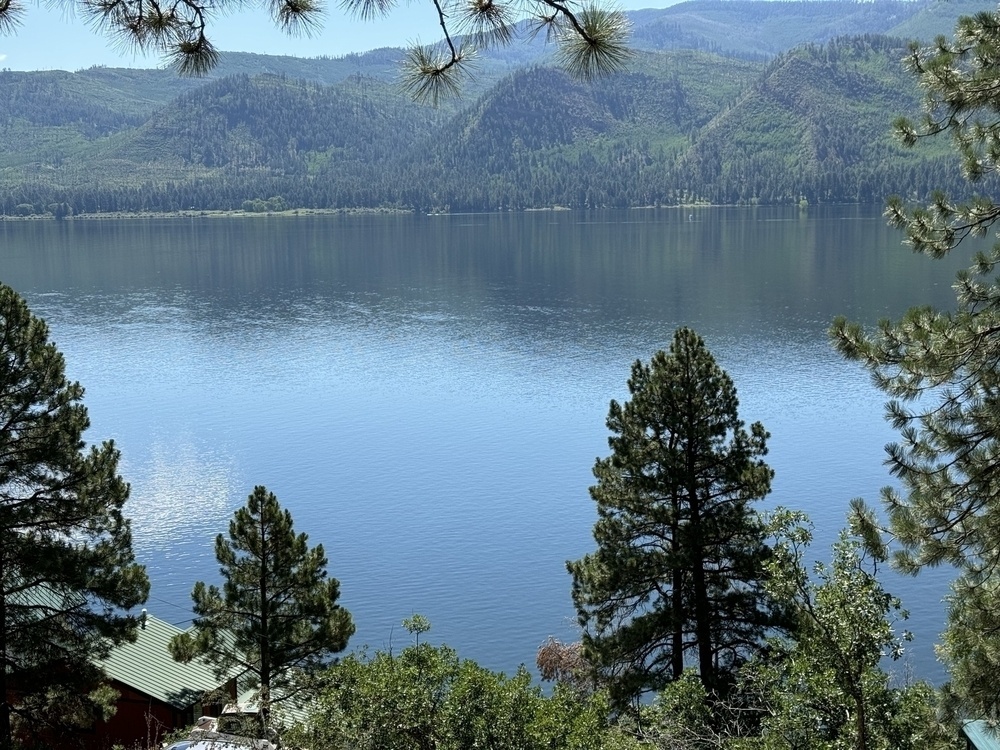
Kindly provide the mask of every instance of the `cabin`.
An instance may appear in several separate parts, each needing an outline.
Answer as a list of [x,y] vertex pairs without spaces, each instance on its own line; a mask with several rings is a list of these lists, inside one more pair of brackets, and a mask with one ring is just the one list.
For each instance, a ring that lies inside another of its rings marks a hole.
[[213,667],[200,659],[186,664],[177,662],[171,656],[169,642],[184,631],[143,611],[135,642],[120,645],[100,664],[108,676],[110,685],[119,693],[116,713],[109,720],[98,722],[84,744],[91,748],[109,748],[113,745],[155,747],[159,745],[164,735],[177,729],[191,726],[199,716],[218,716],[223,706],[237,698],[236,679],[219,679]]

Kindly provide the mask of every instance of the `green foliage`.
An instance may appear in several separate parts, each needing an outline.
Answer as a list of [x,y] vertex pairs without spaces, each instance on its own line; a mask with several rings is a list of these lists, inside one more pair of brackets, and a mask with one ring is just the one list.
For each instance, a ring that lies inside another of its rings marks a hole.
[[594,5],[584,5],[573,22],[564,26],[559,36],[560,45],[557,58],[568,72],[576,78],[587,81],[625,70],[631,53],[625,42],[630,32],[630,25],[623,12],[598,7]]
[[[1000,428],[996,394],[1000,381],[997,363],[1000,350],[1000,287],[996,274],[1000,246],[978,255],[970,269],[959,274],[956,284],[957,306],[953,312],[914,307],[897,322],[883,321],[873,333],[839,318],[831,331],[840,352],[870,368],[879,387],[892,399],[887,406],[888,417],[902,438],[887,448],[889,465],[900,486],[882,491],[891,532],[902,547],[893,558],[897,567],[914,575],[926,566],[949,564],[959,570],[950,603],[948,627],[940,653],[952,669],[947,708],[956,712],[996,718],[1000,713],[1000,693],[995,676],[1000,657],[999,621],[1000,593],[992,580],[1000,557],[1000,484],[996,470]],[[993,84],[1000,73],[1000,13],[990,11],[960,19],[953,42],[941,37],[932,49],[911,48],[909,64],[925,92],[925,116],[919,125],[904,119],[897,123],[898,134],[908,146],[947,130],[966,178],[988,189],[994,186],[1000,162],[1000,127],[994,119],[998,100]],[[985,234],[1000,215],[1000,208],[989,198],[977,196],[957,201],[937,191],[926,207],[908,208],[901,199],[891,200],[887,212],[891,223],[904,229],[914,250],[941,258],[969,236]]]
[[230,523],[228,539],[220,533],[216,540],[216,555],[224,582],[222,589],[199,581],[192,592],[196,617],[191,631],[176,637],[170,646],[176,659],[187,661],[199,655],[214,664],[220,676],[247,673],[249,683],[259,685],[261,710],[266,717],[272,703],[294,696],[322,666],[329,655],[343,650],[355,629],[349,613],[335,603],[339,595],[339,581],[327,577],[327,561],[321,544],[309,549],[306,534],[295,534],[290,513],[281,508],[275,495],[258,485]]
[[242,206],[242,210],[247,213],[281,212],[290,209],[286,200],[280,196],[275,196],[265,201],[261,199],[247,200],[243,201]]
[[[871,369],[880,388],[889,395],[888,416],[902,438],[888,448],[889,462],[902,487],[882,492],[891,531],[903,547],[893,559],[898,568],[914,574],[926,566],[952,564],[960,573],[950,596],[948,626],[939,654],[950,665],[952,682],[946,688],[946,709],[952,713],[996,718],[1000,713],[1000,694],[995,677],[1000,654],[999,592],[992,573],[1000,559],[998,484],[995,468],[1000,426],[996,406],[1000,288],[996,273],[1000,245],[981,255],[956,279],[957,307],[952,312],[915,307],[896,322],[884,321],[873,334],[839,319],[832,332],[842,353]],[[948,253],[969,236],[986,234],[1000,215],[1000,208],[992,199],[972,193],[995,188],[1000,158],[1000,131],[996,119],[1000,16],[994,9],[960,19],[953,41],[941,37],[932,48],[911,47],[908,63],[925,92],[925,113],[920,123],[899,119],[896,132],[908,146],[947,131],[959,156],[961,173],[972,183],[963,185],[960,193],[972,196],[955,200],[943,191],[934,193],[925,207],[909,207],[899,197],[890,201],[887,211],[891,223],[904,229],[913,249],[938,258]]]
[[880,667],[886,658],[898,659],[910,634],[897,631],[897,623],[906,617],[898,599],[885,592],[875,575],[878,558],[867,559],[860,541],[842,533],[833,550],[833,561],[828,565],[817,563],[809,576],[801,562],[812,533],[801,514],[779,511],[772,520],[775,532],[783,539],[768,565],[771,575],[767,584],[775,596],[786,597],[796,610],[798,625],[793,638],[775,639],[741,674],[740,691],[758,696],[762,723],[759,737],[741,746],[771,750],[805,748],[820,750],[914,750],[956,747],[957,732],[936,722],[934,691],[923,682],[901,688],[891,687],[889,675]]
[[953,583],[951,595],[947,599],[949,607],[948,622],[941,644],[937,646],[938,655],[950,666],[950,683],[943,688],[944,709],[950,717],[967,718],[970,714],[994,718],[1000,710],[1000,687],[995,683],[1000,653],[996,635],[1000,624],[997,608],[1000,597],[1000,590],[994,577],[964,574]]
[[815,748],[855,747],[864,749],[884,746],[885,742],[876,742],[873,733],[885,728],[884,721],[891,700],[887,676],[878,666],[884,656],[899,657],[903,648],[888,616],[894,613],[902,617],[899,602],[884,592],[871,571],[864,569],[858,543],[842,535],[835,546],[832,565],[816,564],[811,578],[801,565],[802,548],[795,542],[779,549],[772,564],[772,586],[795,601],[799,622],[795,641],[777,644],[775,651],[759,663],[755,674],[772,692],[773,710],[764,722],[764,746],[797,747],[809,742]]
[[[474,50],[509,45],[525,27],[522,19],[531,18],[531,36],[543,28],[557,44],[569,67],[584,77],[616,71],[627,54],[628,25],[620,11],[601,8],[594,4],[579,6],[554,0],[433,0],[428,12],[437,18],[443,37],[440,54],[415,45],[403,75],[421,77],[428,85],[414,87],[418,96],[432,92],[435,98],[442,89],[458,91],[453,78]],[[235,0],[222,0],[209,7],[187,0],[77,0],[76,7],[123,46],[160,53],[180,75],[203,76],[218,66],[222,57],[210,37],[210,19],[217,14],[247,9]],[[263,0],[253,4],[266,10],[278,27],[290,33],[310,33],[321,21],[325,6],[315,0]],[[396,5],[395,0],[344,0],[342,8],[367,20],[390,14]],[[0,34],[12,33],[25,9],[21,0],[5,0],[0,3]]]
[[418,643],[420,635],[429,631],[431,626],[429,620],[421,614],[417,613],[408,618],[404,619],[402,624],[408,632],[416,636]]
[[611,455],[595,463],[596,484],[590,489],[599,514],[594,530],[597,551],[567,565],[573,577],[573,596],[583,633],[584,655],[607,683],[619,706],[645,690],[661,688],[671,680],[680,678],[688,655],[698,663],[700,676],[710,691],[723,691],[737,666],[760,645],[767,630],[782,623],[780,614],[762,588],[770,552],[765,542],[765,528],[750,504],[768,494],[773,471],[763,462],[768,434],[758,422],[747,431],[739,417],[735,386],[692,330],[676,330],[669,352],[657,352],[648,366],[637,360],[628,383],[630,398],[624,405],[612,400],[607,422]]
[[[367,77],[343,78],[349,61],[316,61],[313,67],[260,56],[259,63],[289,73],[250,79],[254,56],[242,56],[225,65],[241,74],[182,89],[168,89],[154,71],[118,72],[97,69],[74,74],[0,72],[0,96],[8,96],[10,114],[0,121],[0,213],[13,214],[18,203],[65,203],[76,212],[241,209],[244,202],[281,194],[292,208],[403,207],[423,211],[447,205],[453,210],[502,210],[559,205],[580,208],[667,205],[703,201],[721,204],[877,202],[894,190],[918,197],[955,182],[940,149],[907,152],[889,139],[886,112],[916,108],[920,93],[900,63],[904,43],[880,37],[862,37],[806,47],[781,56],[769,66],[692,51],[637,52],[626,72],[584,85],[553,68],[536,67],[499,80],[499,62],[478,79],[486,94],[436,111],[414,105],[391,84]],[[359,59],[356,70],[379,74],[387,61],[366,65]],[[132,95],[148,98],[144,107],[127,105]]]
[[608,725],[609,706],[603,694],[586,697],[559,685],[550,697],[543,696],[523,667],[512,677],[490,671],[469,660],[461,660],[451,648],[418,642],[395,655],[390,652],[352,654],[328,669],[327,686],[313,705],[310,718],[285,738],[289,743],[306,747],[361,750],[459,750],[481,747],[497,750],[535,750],[565,748],[584,750],[608,750],[632,747],[628,738]]
[[640,707],[640,718],[636,733],[642,740],[645,746],[675,750],[710,750],[724,745],[727,740],[734,738],[724,729],[720,731],[717,718],[712,709],[713,699],[706,690],[699,676],[693,670],[687,670],[681,676],[660,691],[652,705]]
[[[543,31],[546,41],[556,42],[558,62],[574,77],[586,80],[622,71],[630,53],[627,44],[630,26],[623,12],[614,8],[604,8],[597,3],[569,4],[553,0],[451,0],[433,0],[445,39],[434,47],[415,45],[409,50],[404,62],[403,86],[415,100],[429,102],[436,106],[443,95],[454,95],[460,93],[462,80],[469,75],[469,65],[479,50],[507,46],[526,31],[530,39]],[[391,0],[351,0],[348,4],[363,15],[378,7],[380,13],[392,4]]]
[[0,284],[0,702],[0,748],[11,747],[12,718],[26,732],[55,730],[66,725],[87,726],[107,709],[108,694],[96,689],[103,675],[95,664],[113,645],[133,638],[138,620],[121,612],[144,602],[150,588],[144,568],[134,561],[129,523],[122,513],[130,488],[117,473],[119,454],[111,441],[87,447],[82,435],[90,425],[80,384],[66,381],[64,359],[48,338],[46,323],[32,315],[25,303],[12,288]]

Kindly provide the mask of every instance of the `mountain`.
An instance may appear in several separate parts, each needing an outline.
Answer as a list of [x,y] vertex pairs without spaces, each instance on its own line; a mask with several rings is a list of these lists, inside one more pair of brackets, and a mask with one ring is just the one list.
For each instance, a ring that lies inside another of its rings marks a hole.
[[957,17],[979,12],[984,8],[978,0],[876,0],[872,2],[844,2],[837,0],[776,1],[772,0],[691,0],[660,9],[649,9],[628,13],[633,26],[632,44],[637,48],[649,50],[692,49],[707,51],[722,55],[762,60],[772,58],[802,44],[822,44],[839,37],[870,35],[881,35],[932,42],[938,35],[952,35]]
[[408,148],[422,134],[427,133],[440,116],[433,109],[411,105],[384,83],[359,76],[331,87],[272,75],[256,76],[238,75],[217,80],[184,94],[139,127],[117,139],[103,151],[106,157],[130,162],[139,170],[144,163],[175,163],[184,168],[266,169],[281,174],[306,176],[336,153],[339,161],[372,162],[388,153]]
[[411,197],[409,204],[450,210],[490,210],[558,205],[578,207],[659,205],[703,201],[717,203],[880,202],[890,193],[926,195],[934,187],[955,187],[956,175],[945,141],[919,150],[905,150],[890,136],[890,122],[898,113],[916,110],[920,92],[899,62],[906,48],[903,40],[869,36],[844,38],[787,52],[766,66],[692,51],[642,55],[631,72],[588,86],[575,84],[553,69],[540,68],[519,73],[494,88],[476,107],[446,124],[430,146],[417,150],[400,166],[396,184],[434,184],[433,201],[425,190],[423,203]]
[[401,176],[413,174],[419,183],[433,180],[438,188],[435,208],[446,206],[461,210],[490,210],[545,205],[633,205],[636,199],[623,200],[629,193],[621,184],[633,182],[629,172],[636,164],[623,154],[642,150],[644,159],[657,159],[664,164],[668,154],[684,148],[691,133],[704,125],[760,73],[760,64],[688,51],[639,54],[628,73],[588,84],[577,83],[557,69],[539,67],[517,73],[501,82],[466,112],[451,119],[440,132],[400,163]]
[[879,201],[889,192],[923,193],[954,178],[944,146],[905,152],[889,138],[889,124],[896,115],[915,112],[919,104],[915,81],[902,68],[905,40],[871,33],[827,38],[837,30],[931,29],[946,22],[937,3],[762,2],[758,0],[692,0],[663,9],[633,13],[636,53],[628,72],[584,85],[546,64],[546,47],[538,42],[485,55],[477,82],[464,96],[437,110],[408,102],[395,83],[400,50],[308,60],[230,52],[208,79],[182,79],[169,71],[93,68],[78,72],[0,73],[0,99],[8,104],[0,119],[0,209],[6,214],[42,211],[59,202],[76,211],[120,210],[233,209],[281,195],[278,205],[309,207],[391,206],[429,210],[490,210],[550,206],[619,206],[687,202]]
[[977,0],[933,0],[929,2],[914,2],[916,12],[908,15],[902,13],[896,24],[885,32],[891,36],[930,43],[940,35],[951,37],[955,30],[956,20],[962,16],[973,16],[987,8]]
[[898,62],[904,51],[904,40],[873,36],[838,39],[824,45],[809,45],[781,55],[739,99],[700,130],[693,146],[677,162],[674,179],[714,202],[734,203],[739,201],[788,202],[805,195],[811,201],[852,200],[875,203],[883,200],[887,192],[925,193],[953,178],[939,160],[947,154],[947,143],[942,141],[916,151],[902,148],[891,136],[891,121],[901,113],[918,111],[920,96],[911,77]]
[[908,19],[923,8],[922,3],[887,0],[866,3],[817,0],[801,2],[771,2],[767,0],[691,0],[662,9],[638,11],[630,15],[634,27],[633,44],[641,49],[698,49],[722,55],[756,59],[767,59],[804,43],[822,43],[840,36],[886,33],[903,19]]

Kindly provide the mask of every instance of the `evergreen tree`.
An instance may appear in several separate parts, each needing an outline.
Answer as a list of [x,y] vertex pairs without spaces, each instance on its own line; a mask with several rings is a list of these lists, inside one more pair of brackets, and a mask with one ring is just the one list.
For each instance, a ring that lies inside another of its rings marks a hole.
[[89,425],[81,385],[66,380],[63,356],[49,340],[46,323],[31,314],[25,302],[10,287],[0,284],[0,748],[11,748],[13,731],[49,730],[59,721],[89,725],[99,708],[95,691],[102,675],[95,663],[114,645],[134,637],[137,620],[122,612],[145,601],[149,586],[145,570],[134,561],[129,523],[122,513],[130,488],[117,473],[119,454],[111,442],[88,448],[82,437]]
[[761,696],[760,713],[762,722],[758,747],[764,750],[789,750],[793,748],[871,750],[883,748],[926,750],[957,747],[955,729],[936,723],[934,690],[924,682],[895,687],[882,667],[887,658],[899,659],[910,634],[896,629],[896,623],[907,618],[899,600],[885,591],[876,577],[878,565],[886,560],[884,546],[866,552],[860,540],[843,532],[834,546],[831,564],[816,563],[810,576],[803,564],[803,555],[813,535],[802,514],[779,511],[773,520],[780,541],[769,567],[768,590],[778,599],[789,602],[796,615],[795,638],[772,638],[769,649],[742,670],[740,688],[745,694]]
[[192,593],[196,616],[192,631],[177,636],[170,645],[176,659],[186,661],[201,655],[215,666],[220,676],[246,675],[249,684],[259,687],[259,702],[265,723],[273,701],[289,698],[302,687],[302,679],[316,672],[329,655],[343,650],[355,629],[349,612],[335,603],[339,596],[339,581],[327,577],[327,562],[322,545],[309,548],[306,533],[295,535],[291,514],[281,508],[275,495],[258,485],[230,523],[228,538],[221,534],[216,538],[216,555],[224,582],[222,588],[197,581]]
[[[1000,245],[977,256],[971,269],[958,275],[956,310],[940,311],[924,307],[911,309],[898,322],[884,321],[874,333],[838,318],[831,332],[841,352],[871,369],[880,388],[889,396],[888,418],[901,433],[901,441],[888,447],[888,462],[900,486],[882,491],[891,531],[903,547],[893,558],[899,569],[915,574],[927,565],[952,564],[959,573],[950,602],[949,622],[942,654],[951,666],[950,696],[962,704],[962,712],[1000,718],[1000,685],[995,678],[1000,660],[1000,589],[994,580],[1000,557],[1000,287],[995,271],[1000,259]],[[954,41],[941,40],[929,51],[913,46],[909,63],[926,93],[926,116],[921,126],[902,119],[896,125],[905,143],[912,145],[922,138],[949,131],[961,158],[961,170],[970,181],[988,189],[995,186],[1000,166],[1000,124],[995,117],[1000,98],[995,82],[1000,76],[1000,13],[993,9],[959,21]],[[905,229],[914,250],[941,258],[970,236],[985,234],[1000,215],[1000,206],[985,196],[957,201],[937,192],[928,207],[907,208],[899,198],[890,200],[887,214],[895,225]]]
[[606,680],[617,703],[681,677],[687,659],[693,660],[708,691],[723,691],[732,671],[760,641],[779,615],[761,589],[765,562],[769,556],[764,527],[750,503],[768,494],[773,471],[763,462],[768,434],[758,422],[747,432],[738,416],[736,388],[694,331],[681,328],[675,334],[669,353],[657,352],[648,366],[637,360],[628,383],[630,398],[624,405],[612,400],[607,421],[611,456],[597,461],[593,470],[598,483],[590,489],[599,517],[594,529],[597,551],[567,565],[573,577],[573,596],[583,630],[584,655]]

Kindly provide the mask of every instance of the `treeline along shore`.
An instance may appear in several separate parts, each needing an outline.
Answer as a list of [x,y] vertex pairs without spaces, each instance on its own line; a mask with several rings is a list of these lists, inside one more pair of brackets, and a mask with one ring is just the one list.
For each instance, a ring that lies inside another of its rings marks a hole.
[[[487,53],[464,93],[435,108],[410,101],[397,82],[401,49],[310,60],[229,52],[209,79],[178,78],[173,71],[93,68],[76,72],[0,72],[0,216],[162,213],[193,211],[281,212],[290,209],[386,209],[428,212],[504,211],[551,207],[584,208],[711,204],[880,203],[890,193],[921,199],[937,188],[957,188],[961,179],[944,141],[909,151],[890,133],[893,117],[920,111],[918,83],[903,63],[909,41],[949,32],[967,4],[810,2],[781,3],[780,14],[769,3],[696,0],[665,9],[632,13],[634,54],[627,71],[589,84],[575,81],[551,64],[550,49],[539,43]],[[719,28],[741,28],[741,35],[721,35]]]

